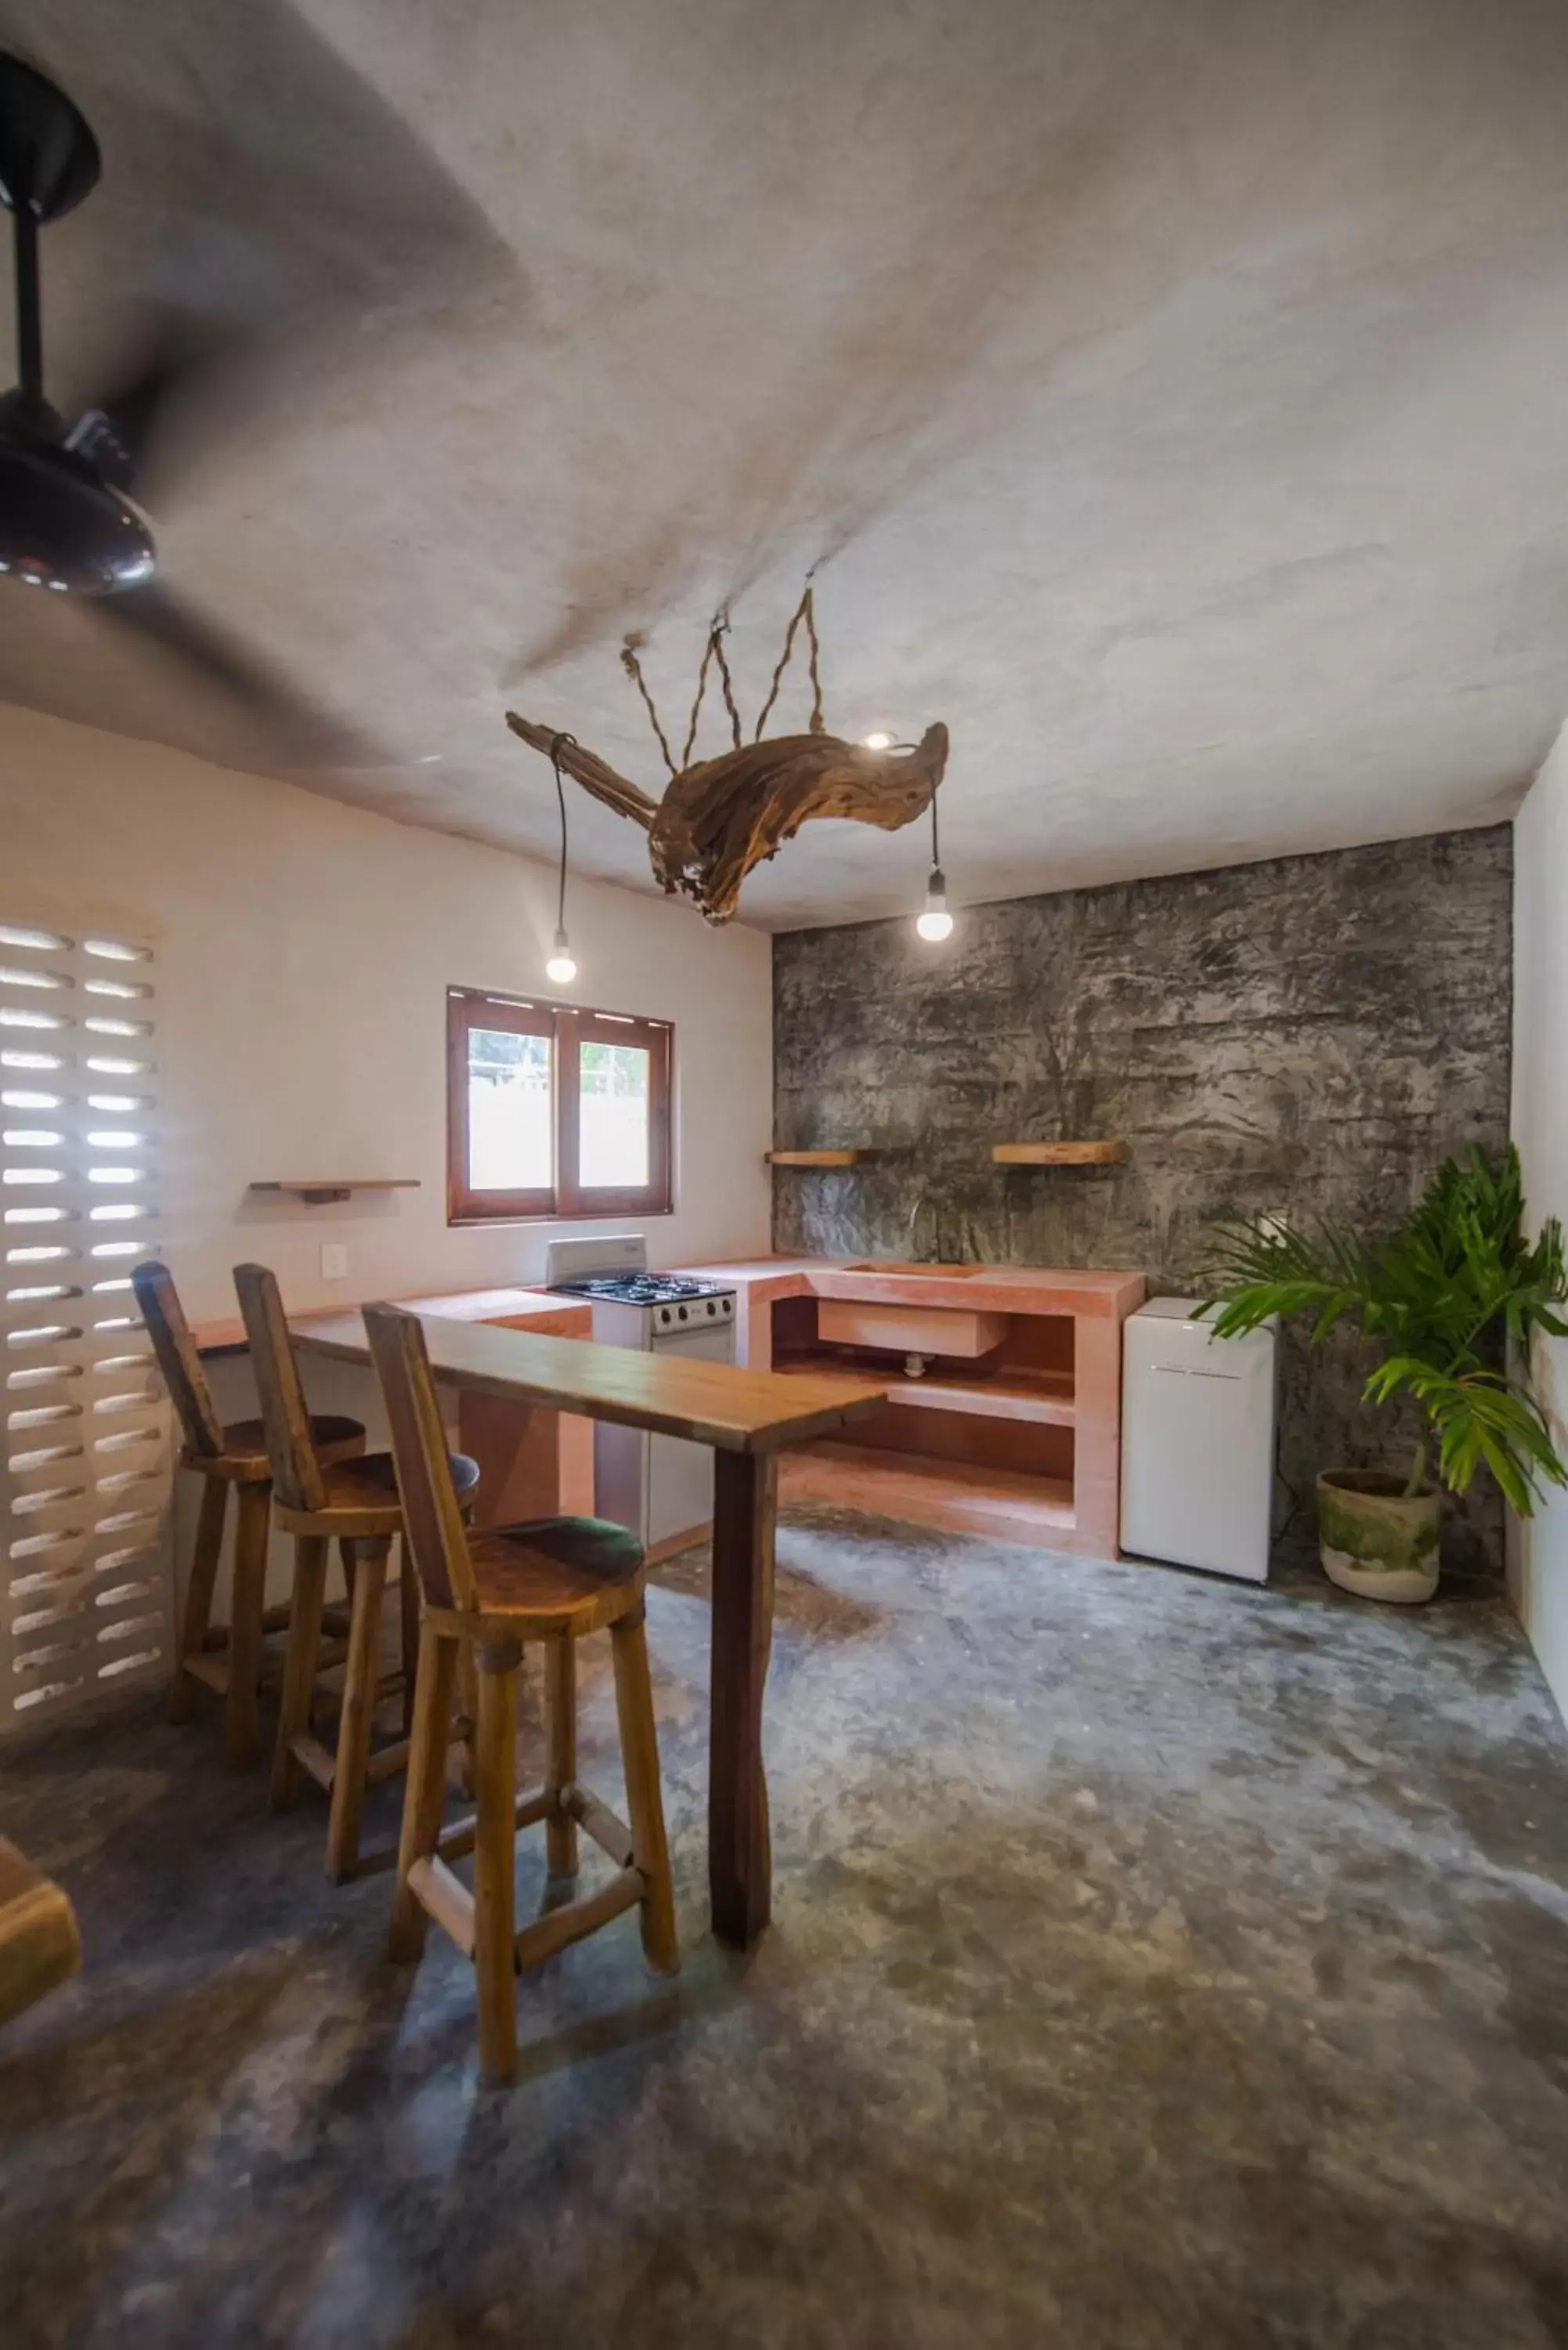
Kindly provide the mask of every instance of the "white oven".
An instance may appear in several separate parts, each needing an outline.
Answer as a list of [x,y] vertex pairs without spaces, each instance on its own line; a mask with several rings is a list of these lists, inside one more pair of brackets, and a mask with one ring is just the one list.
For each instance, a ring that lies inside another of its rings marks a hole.
[[[552,1241],[547,1244],[546,1284],[549,1289],[583,1299],[592,1305],[594,1341],[684,1357],[734,1362],[734,1294],[719,1284],[677,1274],[649,1273],[643,1234]],[[600,1514],[632,1529],[650,1551],[679,1547],[680,1540],[706,1531],[712,1517],[712,1456],[709,1447],[601,1422],[595,1426],[596,1506]]]

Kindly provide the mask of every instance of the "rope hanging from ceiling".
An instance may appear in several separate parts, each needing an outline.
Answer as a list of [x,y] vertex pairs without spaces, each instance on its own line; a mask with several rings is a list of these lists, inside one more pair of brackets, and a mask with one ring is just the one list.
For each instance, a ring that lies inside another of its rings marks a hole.
[[[623,641],[620,663],[642,701],[670,780],[657,801],[566,734],[508,712],[508,727],[601,802],[649,830],[652,870],[667,894],[684,893],[715,926],[732,919],[746,876],[813,817],[849,817],[892,832],[915,820],[930,806],[945,768],[950,740],[944,724],[932,724],[916,745],[879,752],[832,736],[826,731],[812,575],[788,625],[751,743],[747,745],[723,640],[731,627],[728,607],[716,613],[708,632],[679,764],[638,658],[645,639],[634,633]],[[806,733],[763,739],[803,628],[813,699]],[[710,676],[717,671],[732,745],[716,758],[691,763]]]

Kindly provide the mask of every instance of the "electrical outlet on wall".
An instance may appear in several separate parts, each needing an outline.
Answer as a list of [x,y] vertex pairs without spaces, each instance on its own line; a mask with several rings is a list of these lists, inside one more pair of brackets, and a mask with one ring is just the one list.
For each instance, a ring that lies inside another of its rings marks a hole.
[[339,1243],[323,1243],[320,1252],[320,1274],[323,1280],[339,1280],[347,1278],[348,1268],[347,1245]]

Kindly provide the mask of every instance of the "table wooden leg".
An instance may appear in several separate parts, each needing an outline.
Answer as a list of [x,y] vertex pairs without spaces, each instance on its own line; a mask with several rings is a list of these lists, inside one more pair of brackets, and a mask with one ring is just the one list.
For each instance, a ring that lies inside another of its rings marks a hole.
[[715,1452],[709,1818],[709,1879],[713,1929],[718,1939],[742,1950],[751,1946],[767,1927],[771,1912],[771,1849],[762,1742],[763,1703],[772,1637],[776,1476],[775,1457],[719,1451]]

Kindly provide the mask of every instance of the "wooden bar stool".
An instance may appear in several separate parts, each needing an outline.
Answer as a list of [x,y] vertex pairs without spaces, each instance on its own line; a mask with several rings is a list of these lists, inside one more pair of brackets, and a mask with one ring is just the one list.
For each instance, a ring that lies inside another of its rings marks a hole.
[[[468,1534],[446,1464],[444,1436],[419,1320],[389,1305],[365,1306],[364,1317],[389,1418],[410,1548],[424,1597],[413,1729],[390,1937],[394,1958],[417,1960],[431,1917],[476,1964],[481,2065],[489,2081],[512,2078],[516,2062],[515,1975],[638,1905],[645,1958],[658,1971],[675,1972],[679,1959],[645,1637],[643,1547],[630,1532],[598,1519],[559,1517]],[[630,1829],[576,1778],[575,1640],[606,1627],[610,1633]],[[551,1875],[575,1876],[579,1825],[610,1856],[618,1871],[599,1891],[554,1909],[515,1932],[514,1830],[545,1820]],[[445,1750],[459,1657],[465,1649],[477,1663],[476,1809],[472,1819],[441,1832]],[[549,1757],[545,1788],[520,1799],[516,1790],[517,1683],[525,1643],[545,1644]],[[472,1850],[475,1887],[472,1896],[447,1864]]]
[[[288,1607],[266,1610],[265,1599],[272,1475],[263,1423],[255,1419],[220,1424],[202,1362],[171,1273],[161,1262],[139,1264],[130,1275],[138,1302],[183,1435],[180,1463],[204,1479],[191,1567],[187,1577],[169,1711],[172,1721],[187,1721],[194,1710],[196,1684],[202,1683],[224,1697],[226,1753],[231,1763],[241,1767],[254,1760],[259,1742],[257,1702],[265,1634],[287,1625]],[[310,1421],[311,1440],[322,1462],[335,1464],[364,1453],[366,1429],[359,1421],[343,1416],[317,1416]],[[231,1486],[237,1490],[237,1522],[227,1634],[212,1629],[210,1619]]]
[[[351,1877],[357,1866],[365,1787],[400,1772],[410,1753],[407,1736],[371,1753],[372,1718],[383,1690],[379,1670],[381,1610],[391,1542],[404,1532],[392,1456],[385,1451],[330,1463],[317,1450],[276,1279],[267,1268],[249,1263],[234,1270],[262,1403],[277,1526],[296,1538],[296,1571],[271,1787],[274,1808],[285,1808],[296,1797],[303,1771],[327,1791],[330,1799],[326,1867],[333,1883]],[[345,1673],[335,1748],[326,1745],[312,1728],[329,1543],[337,1538],[351,1596]],[[417,1597],[406,1555],[401,1562],[404,1587],[414,1606],[404,1612],[403,1689],[407,1706],[417,1656]],[[453,1455],[449,1469],[455,1491],[471,1498],[478,1484],[478,1467],[465,1456]]]

